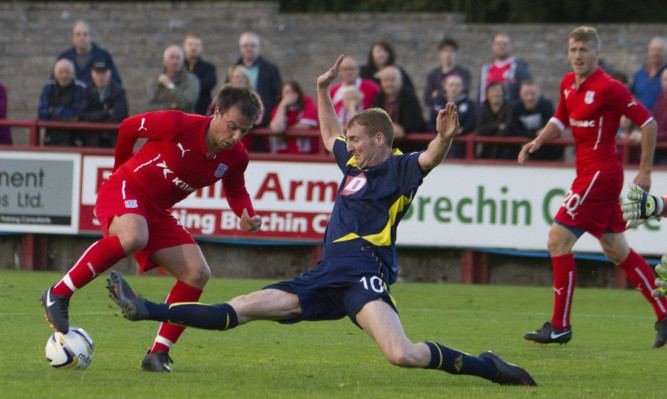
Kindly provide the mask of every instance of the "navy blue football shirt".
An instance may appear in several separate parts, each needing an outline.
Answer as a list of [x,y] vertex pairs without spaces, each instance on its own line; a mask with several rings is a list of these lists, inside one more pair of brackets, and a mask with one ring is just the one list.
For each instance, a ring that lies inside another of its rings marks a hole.
[[358,168],[352,154],[347,151],[347,140],[343,135],[334,141],[333,152],[337,163],[344,175],[324,236],[323,259],[353,255],[361,250],[372,250],[390,272],[388,284],[395,282],[398,276],[398,265],[395,246],[397,225],[407,211],[412,200],[427,173],[422,171],[418,163],[419,152],[404,155],[397,149],[393,149],[393,155],[378,165],[363,170]]

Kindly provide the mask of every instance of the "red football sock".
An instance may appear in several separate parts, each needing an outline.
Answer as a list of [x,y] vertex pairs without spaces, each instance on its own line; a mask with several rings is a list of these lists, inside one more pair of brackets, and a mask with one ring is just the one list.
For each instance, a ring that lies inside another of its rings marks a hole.
[[554,309],[552,319],[552,323],[556,328],[561,329],[570,328],[570,316],[572,299],[576,281],[576,269],[573,253],[551,258],[554,272]]
[[119,261],[127,256],[120,243],[118,236],[113,236],[101,239],[92,244],[83,254],[59,283],[54,286],[53,291],[53,295],[66,295],[71,297],[74,291],[80,289]]
[[[171,346],[177,341],[186,327],[165,323],[161,323],[157,336],[149,353],[154,353],[160,350],[168,352]],[[192,302],[197,302],[201,295],[202,289],[194,287],[180,281],[177,281],[165,302],[165,303]]]
[[657,317],[657,320],[661,320],[667,316],[667,300],[663,297],[655,298],[651,296],[651,291],[656,288],[654,281],[655,277],[652,268],[646,263],[645,259],[632,250],[631,250],[628,256],[623,262],[618,265],[627,275],[632,284],[640,291],[653,307]]

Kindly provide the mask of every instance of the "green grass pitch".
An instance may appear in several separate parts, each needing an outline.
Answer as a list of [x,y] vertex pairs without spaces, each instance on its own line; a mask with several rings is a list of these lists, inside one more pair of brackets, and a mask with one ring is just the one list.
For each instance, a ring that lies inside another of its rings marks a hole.
[[[140,362],[155,336],[158,324],[154,322],[131,322],[124,319],[116,306],[106,295],[106,274],[78,292],[73,298],[70,309],[71,324],[86,329],[94,339],[96,354],[88,370],[58,370],[50,368],[44,356],[44,347],[52,331],[44,319],[39,297],[43,289],[59,280],[60,274],[49,272],[27,272],[2,270],[0,274],[0,397],[23,398],[403,398],[640,398],[661,396],[667,348],[654,351],[651,346],[655,337],[653,312],[642,296],[635,290],[579,289],[575,292],[573,312],[573,339],[569,344],[542,346],[524,341],[521,335],[538,327],[550,317],[553,291],[551,287],[524,287],[397,283],[392,290],[407,334],[413,341],[434,340],[451,347],[475,355],[490,348],[509,361],[525,367],[537,380],[539,387],[503,387],[475,377],[450,375],[440,371],[398,368],[390,365],[370,338],[347,319],[333,322],[306,322],[289,326],[271,322],[255,322],[224,333],[188,329],[172,350],[174,374],[158,374],[142,372]],[[211,279],[201,301],[207,303],[221,303],[234,296],[259,289],[269,282],[264,280]],[[174,282],[173,278],[152,276],[126,276],[137,292],[155,301],[162,301]]]

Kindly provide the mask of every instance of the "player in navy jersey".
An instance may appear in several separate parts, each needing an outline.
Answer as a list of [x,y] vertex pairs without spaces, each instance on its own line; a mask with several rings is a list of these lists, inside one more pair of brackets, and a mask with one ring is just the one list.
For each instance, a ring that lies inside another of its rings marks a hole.
[[343,56],[340,56],[332,68],[317,79],[318,111],[323,142],[327,150],[332,151],[344,176],[325,233],[322,259],[313,269],[294,279],[267,286],[263,290],[238,297],[220,305],[186,304],[156,304],[136,295],[119,273],[111,272],[108,286],[111,297],[121,308],[126,317],[132,320],[154,320],[206,329],[226,330],[254,320],[274,320],[283,323],[294,323],[305,320],[332,320],[348,317],[374,339],[389,362],[397,366],[439,369],[449,373],[476,375],[504,385],[537,385],[532,377],[523,369],[506,362],[493,352],[485,352],[478,356],[471,356],[434,342],[412,343],[405,335],[388,287],[397,279],[398,267],[395,246],[396,228],[425,176],[444,159],[458,126],[456,107],[451,102],[438,115],[436,136],[425,151],[404,155],[392,149],[393,125],[387,113],[380,109],[373,108],[360,112],[349,121],[345,133],[336,115],[329,92],[329,86],[337,76]]
[[[95,214],[100,223],[104,237],[90,246],[60,282],[44,291],[41,298],[48,319],[56,330],[66,334],[69,329],[69,301],[73,294],[123,258],[133,254],[143,272],[160,266],[176,277],[177,281],[167,297],[166,303],[197,301],[210,275],[210,270],[199,247],[187,231],[169,212],[174,205],[198,189],[222,181],[228,204],[241,220],[241,229],[245,231],[257,231],[261,225],[260,216],[256,215],[245,186],[244,173],[248,164],[248,153],[238,141],[249,131],[262,109],[258,96],[248,89],[224,85],[219,94],[214,114],[210,117],[186,114],[179,111],[150,112],[125,119],[121,124],[115,154],[115,163],[112,175],[101,185],[96,201]],[[149,371],[171,372],[169,350],[183,332],[184,327],[162,323],[152,347],[142,362],[142,368]],[[133,149],[138,138],[148,139],[134,156]]]
[[657,125],[650,113],[633,97],[625,86],[602,71],[598,65],[600,40],[595,29],[590,27],[578,27],[569,34],[568,57],[573,71],[565,75],[560,85],[560,99],[557,110],[538,137],[523,147],[518,157],[519,163],[523,163],[527,154],[537,151],[542,144],[558,136],[567,126],[571,129],[576,145],[576,177],[557,214],[550,230],[547,244],[554,270],[554,308],[552,318],[536,331],[524,334],[525,339],[543,344],[568,342],[572,337],[570,318],[573,295],[576,283],[576,269],[572,249],[577,240],[586,232],[597,238],[605,256],[623,270],[633,284],[644,296],[654,309],[657,319],[655,326],[657,333],[653,348],[661,348],[667,340],[667,299],[651,297],[651,292],[655,289],[653,272],[645,260],[628,246],[623,233],[626,229],[619,200],[623,182],[623,170],[616,152],[616,138],[621,116],[625,116],[642,129],[640,170],[633,182],[647,191],[650,187],[652,163],[656,141]]

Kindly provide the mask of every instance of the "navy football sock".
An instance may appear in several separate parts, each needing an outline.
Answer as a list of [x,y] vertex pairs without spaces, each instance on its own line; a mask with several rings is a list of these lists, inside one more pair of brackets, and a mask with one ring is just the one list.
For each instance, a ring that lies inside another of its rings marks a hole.
[[431,360],[429,364],[426,368],[431,369],[439,369],[451,374],[458,374],[475,375],[490,380],[496,377],[497,371],[491,360],[469,355],[449,348],[434,342],[425,342],[431,351]]
[[211,330],[227,330],[235,327],[239,324],[235,310],[228,304],[207,305],[199,303],[185,303],[163,304],[153,303],[147,301],[146,306],[152,320],[160,321],[180,325]]

